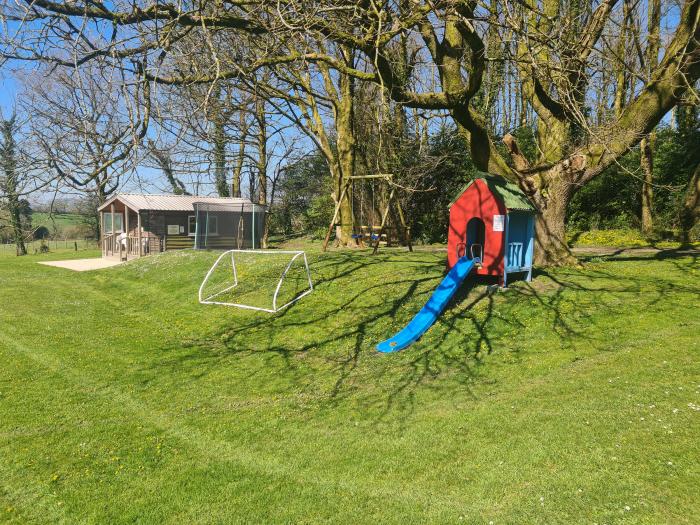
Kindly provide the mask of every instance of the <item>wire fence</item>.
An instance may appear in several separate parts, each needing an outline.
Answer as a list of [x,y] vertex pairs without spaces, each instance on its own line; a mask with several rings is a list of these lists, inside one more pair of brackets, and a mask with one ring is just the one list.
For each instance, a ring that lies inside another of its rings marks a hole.
[[[42,251],[42,245],[47,247],[49,251],[62,250],[73,250],[77,251],[98,249],[100,248],[99,241],[92,239],[48,239],[44,240],[35,240],[24,242],[28,253],[38,253]],[[14,253],[16,249],[15,243],[0,243],[0,254],[10,252]]]

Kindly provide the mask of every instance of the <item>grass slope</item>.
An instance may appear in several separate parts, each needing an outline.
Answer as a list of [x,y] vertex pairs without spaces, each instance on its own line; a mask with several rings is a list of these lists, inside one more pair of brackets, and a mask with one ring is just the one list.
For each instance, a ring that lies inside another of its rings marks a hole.
[[465,293],[418,344],[399,354],[379,355],[372,346],[405,324],[423,304],[442,276],[445,254],[390,252],[372,258],[363,253],[309,254],[317,290],[278,316],[195,303],[200,280],[217,254],[186,252],[158,255],[100,272],[76,273],[34,264],[45,256],[0,258],[0,520],[12,523],[226,523],[230,522],[473,523],[696,523],[700,512],[697,437],[700,432],[699,264],[691,258],[596,260],[583,268],[540,272],[532,284],[518,283],[507,292],[490,295],[480,285]]
[[50,214],[45,212],[34,212],[32,215],[32,225],[35,229],[40,226],[46,226],[51,232],[55,228],[62,229],[66,227],[73,227],[80,226],[83,222],[84,218],[80,214],[70,213],[61,214],[59,213]]

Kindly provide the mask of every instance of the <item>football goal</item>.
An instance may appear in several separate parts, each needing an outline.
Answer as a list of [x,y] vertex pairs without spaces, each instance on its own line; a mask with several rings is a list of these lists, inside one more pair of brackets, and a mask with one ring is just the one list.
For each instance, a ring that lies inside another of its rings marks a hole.
[[198,293],[198,299],[201,304],[214,304],[275,313],[287,307],[313,291],[313,284],[305,251],[265,250],[241,250],[235,249],[223,252],[212,265],[201,284]]

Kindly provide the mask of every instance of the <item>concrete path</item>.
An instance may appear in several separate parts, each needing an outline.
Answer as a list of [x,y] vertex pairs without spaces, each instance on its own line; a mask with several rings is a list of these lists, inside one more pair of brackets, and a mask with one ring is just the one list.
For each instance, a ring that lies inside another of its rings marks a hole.
[[80,259],[60,261],[53,261],[39,262],[39,264],[67,269],[75,271],[87,271],[107,268],[121,264],[121,261],[116,259],[104,258],[92,258],[88,259]]

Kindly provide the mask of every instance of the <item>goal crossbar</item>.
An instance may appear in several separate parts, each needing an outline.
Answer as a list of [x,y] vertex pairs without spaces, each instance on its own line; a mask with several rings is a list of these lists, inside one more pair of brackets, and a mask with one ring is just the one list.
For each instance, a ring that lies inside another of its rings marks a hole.
[[[313,284],[307,258],[304,251],[278,250],[248,250],[235,249],[225,251],[219,256],[206,275],[199,288],[198,295],[199,304],[212,304],[237,307],[271,313],[275,313],[287,307],[313,291]],[[272,308],[266,308],[243,304],[216,300],[215,299],[235,288],[238,284],[238,278],[235,260],[235,253],[267,255],[291,255],[292,257],[284,269],[277,284],[273,297]],[[302,293],[297,295],[286,303],[280,306],[277,305],[278,295],[287,274],[295,261],[300,257],[303,259],[305,272],[308,280],[309,288]],[[211,276],[219,264],[227,255],[231,256],[233,284],[222,290],[212,294],[205,296],[204,289]]]

